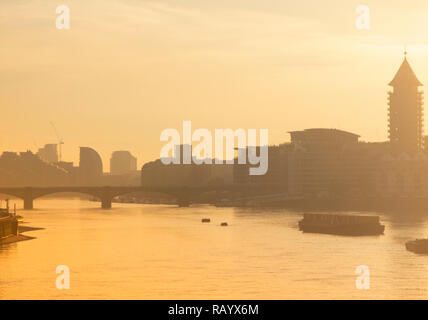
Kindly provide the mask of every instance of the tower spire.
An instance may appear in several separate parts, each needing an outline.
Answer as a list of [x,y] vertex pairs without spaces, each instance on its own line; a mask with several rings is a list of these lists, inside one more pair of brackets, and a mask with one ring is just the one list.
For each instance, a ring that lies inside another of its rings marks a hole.
[[404,53],[404,58],[402,63],[394,78],[389,84],[391,86],[397,86],[406,84],[410,85],[419,86],[423,86],[423,85],[418,79],[416,75],[410,65],[407,59],[407,51],[405,48]]

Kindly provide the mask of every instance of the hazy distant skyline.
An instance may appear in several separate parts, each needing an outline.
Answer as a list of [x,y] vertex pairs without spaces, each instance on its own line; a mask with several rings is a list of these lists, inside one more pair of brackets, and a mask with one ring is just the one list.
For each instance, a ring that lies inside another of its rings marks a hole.
[[[104,170],[108,172],[111,153],[116,150],[130,150],[138,159],[138,165],[157,158],[163,144],[158,138],[164,128],[181,128],[182,120],[191,120],[194,128],[269,128],[269,144],[277,144],[288,140],[287,131],[317,127],[336,128],[361,134],[361,140],[378,141],[387,139],[387,86],[402,62],[404,45],[408,45],[408,59],[419,79],[425,84],[428,80],[428,42],[426,38],[428,6],[427,1],[413,0],[392,5],[389,1],[329,1],[219,0],[139,1],[135,0],[51,1],[3,0],[0,5],[0,36],[2,40],[0,51],[0,100],[2,116],[0,151],[22,151],[57,142],[49,122],[53,120],[64,139],[63,160],[78,162],[79,146],[89,146],[98,151],[103,158]],[[61,31],[55,28],[55,8],[62,3],[71,8],[71,30]],[[361,3],[371,8],[371,31],[362,31],[355,28],[356,8]]]

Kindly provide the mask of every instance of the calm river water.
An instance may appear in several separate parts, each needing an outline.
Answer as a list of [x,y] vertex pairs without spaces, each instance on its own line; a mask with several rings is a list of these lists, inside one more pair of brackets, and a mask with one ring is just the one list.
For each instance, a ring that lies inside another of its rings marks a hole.
[[[113,204],[114,208],[108,211],[99,210],[99,203],[75,199],[42,199],[35,202],[35,211],[20,211],[28,225],[47,229],[26,233],[38,239],[0,246],[0,299],[230,299],[387,299],[428,299],[428,256],[420,256],[406,251],[404,245],[407,240],[422,237],[428,237],[428,215],[406,213],[380,216],[386,227],[385,236],[347,237],[301,233],[296,226],[302,214],[285,210],[272,211],[198,206],[187,208],[158,205]],[[370,267],[370,290],[358,290],[355,283],[357,276],[354,269],[362,264]],[[60,264],[70,268],[70,290],[56,289],[56,268]],[[201,224],[202,217],[211,217],[211,224]],[[219,227],[222,221],[228,221],[229,227]]]

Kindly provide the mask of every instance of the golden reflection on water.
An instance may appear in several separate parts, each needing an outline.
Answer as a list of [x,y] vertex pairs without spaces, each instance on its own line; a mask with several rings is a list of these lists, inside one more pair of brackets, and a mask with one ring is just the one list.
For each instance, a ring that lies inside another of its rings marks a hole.
[[[285,210],[251,210],[202,206],[179,208],[173,206],[117,204],[109,211],[102,211],[97,203],[74,199],[43,199],[35,202],[36,210],[22,213],[29,225],[47,229],[28,233],[38,239],[0,247],[0,299],[352,299],[387,298],[413,299],[428,298],[428,256],[418,256],[405,250],[404,244],[407,240],[428,235],[428,219],[420,216],[404,219],[396,216],[382,215],[382,220],[386,227],[385,236],[363,237],[344,237],[314,234],[302,234],[296,227],[301,214]],[[55,269],[59,265],[68,265],[71,273],[71,290],[57,290]],[[357,290],[355,268],[360,265],[367,265],[371,269],[370,290]],[[203,217],[210,217],[212,222],[208,224],[200,223]],[[223,221],[229,222],[228,228],[218,226]]]

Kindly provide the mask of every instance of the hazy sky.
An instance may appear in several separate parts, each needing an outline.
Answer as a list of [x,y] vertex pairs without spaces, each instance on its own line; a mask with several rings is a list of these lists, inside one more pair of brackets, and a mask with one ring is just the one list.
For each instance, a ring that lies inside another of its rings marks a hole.
[[[407,44],[410,62],[420,80],[428,84],[428,0],[414,0],[396,2],[381,0],[360,2],[347,0],[301,1],[271,0],[72,0],[1,0],[0,6],[0,101],[2,116],[0,150],[23,151],[57,141],[49,121],[54,121],[65,141],[63,148],[64,160],[78,162],[78,146],[90,146],[100,152],[106,169],[112,151],[126,149],[138,157],[139,164],[157,158],[163,144],[158,138],[164,128],[181,128],[182,120],[191,120],[194,128],[269,128],[269,142],[274,145],[289,139],[287,131],[316,127],[338,128],[360,134],[362,140],[387,140],[387,85],[402,62],[403,46]],[[62,4],[69,5],[71,12],[71,30],[57,30],[55,26],[55,8]],[[356,8],[361,3],[371,8],[371,29],[362,31],[355,28]]]

